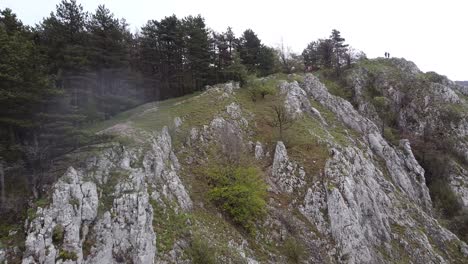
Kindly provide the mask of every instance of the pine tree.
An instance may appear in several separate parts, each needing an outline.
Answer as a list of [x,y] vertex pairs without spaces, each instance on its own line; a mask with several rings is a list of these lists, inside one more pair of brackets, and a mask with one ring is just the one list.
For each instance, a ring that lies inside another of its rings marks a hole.
[[0,161],[11,165],[22,161],[27,172],[21,175],[27,175],[30,189],[37,198],[38,188],[41,178],[40,172],[45,164],[44,160],[48,157],[48,147],[38,140],[44,125],[40,119],[46,109],[47,102],[60,93],[53,86],[44,59],[33,40],[33,35],[29,28],[25,28],[22,24],[10,10],[0,11],[0,61]]
[[140,50],[143,70],[145,75],[150,84],[147,88],[147,94],[150,94],[154,99],[167,98],[183,95],[185,90],[183,85],[184,75],[184,45],[183,32],[180,20],[174,15],[170,17],[167,17],[160,21],[153,20],[149,21],[142,29],[140,40]]
[[227,41],[228,49],[230,57],[232,58],[232,53],[235,48],[235,44],[237,41],[237,40],[234,33],[233,32],[231,27],[228,27],[226,32],[224,33],[226,41]]
[[333,60],[332,64],[335,69],[337,76],[340,74],[342,65],[343,65],[346,58],[345,58],[347,50],[348,44],[344,44],[345,39],[343,38],[338,30],[334,29],[333,28],[330,38],[333,49]]
[[52,88],[49,77],[47,74],[44,60],[31,38],[32,34],[28,29],[24,27],[20,21],[16,20],[16,16],[9,10],[1,11],[0,22],[0,59],[0,122],[3,127],[8,127],[10,142],[14,144],[24,139],[24,134],[31,128],[37,126],[33,119],[34,115],[41,110],[41,104],[45,101],[47,97],[56,93],[56,90]]
[[312,41],[314,42],[309,43],[302,53],[304,64],[307,70],[312,71],[318,70],[320,68],[319,63],[319,58],[318,47],[319,43],[316,41]]
[[209,71],[210,56],[209,51],[209,42],[208,31],[205,26],[204,19],[200,16],[195,17],[189,16],[182,20],[182,24],[184,37],[184,61],[190,73],[190,83],[185,85],[189,87],[189,92],[196,90],[200,90],[207,82],[207,75]]
[[261,42],[257,35],[250,29],[246,29],[241,37],[239,46],[240,56],[242,62],[247,68],[251,72],[256,72],[258,69],[259,58],[261,49]]
[[128,31],[126,21],[115,18],[111,11],[104,6],[100,5],[87,23],[87,27],[89,34],[89,42],[88,49],[90,68],[95,73],[96,85],[92,91],[92,97],[95,107],[100,115],[107,119],[110,116],[136,105],[139,91],[134,80],[134,73],[130,68],[131,33]]
[[265,45],[261,45],[261,46],[258,57],[258,72],[260,76],[266,76],[274,73],[276,70],[277,59],[277,55],[274,49],[266,46]]

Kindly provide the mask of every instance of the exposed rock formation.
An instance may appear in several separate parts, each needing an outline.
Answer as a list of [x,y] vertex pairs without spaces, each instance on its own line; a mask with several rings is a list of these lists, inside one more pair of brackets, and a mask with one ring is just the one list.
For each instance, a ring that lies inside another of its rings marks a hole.
[[278,141],[276,145],[272,168],[272,181],[276,184],[280,191],[285,192],[291,193],[301,187],[305,184],[305,173],[304,169],[294,162],[290,161],[288,157],[286,148],[282,141]]
[[153,263],[157,252],[156,245],[157,234],[153,231],[153,210],[150,200],[152,199],[164,208],[164,200],[174,201],[181,210],[189,210],[193,204],[177,174],[180,166],[172,149],[171,140],[167,128],[164,128],[161,133],[149,139],[150,150],[142,154],[140,149],[128,149],[115,146],[89,160],[87,167],[76,170],[70,167],[66,174],[55,184],[53,199],[50,205],[45,208],[38,208],[36,215],[29,227],[25,256],[22,263],[54,263],[60,259],[69,263]]
[[[232,83],[210,87],[198,97],[211,96],[221,102],[220,111],[209,115],[203,123],[190,127],[190,116],[170,117],[171,133],[179,144],[174,145],[167,126],[160,131],[140,131],[128,120],[124,126],[115,125],[108,132],[142,133],[134,145],[116,144],[105,146],[81,165],[74,165],[53,185],[51,204],[37,210],[28,225],[23,263],[191,263],[191,255],[214,252],[214,247],[223,248],[215,257],[218,262],[283,263],[288,261],[286,249],[299,254],[304,251],[298,258],[306,263],[463,263],[468,257],[468,247],[434,218],[431,199],[425,181],[425,172],[414,157],[409,141],[404,139],[392,144],[386,141],[376,123],[380,121],[376,111],[365,97],[365,88],[368,81],[365,69],[359,69],[351,77],[359,104],[356,110],[350,102],[329,93],[327,88],[314,75],[307,75],[301,86],[296,82],[280,82],[279,89],[289,113],[299,122],[307,118],[311,121],[300,141],[294,145],[256,134],[258,122],[242,100],[238,86]],[[209,166],[209,153],[239,160],[238,153],[248,153],[247,163],[260,169],[268,184],[267,217],[257,223],[258,233],[252,235],[238,229],[226,215],[224,210],[212,207],[199,185],[210,183],[194,181],[206,180],[202,172],[191,170],[196,166]],[[429,106],[436,101],[458,104],[464,100],[448,81],[431,87],[435,94],[417,101]],[[468,197],[465,168],[455,166],[451,178],[452,187],[463,197]],[[388,87],[386,96],[395,102],[403,101],[403,92],[382,77],[382,85]],[[399,67],[410,74],[421,74],[414,64],[403,61]],[[201,236],[209,245],[205,248],[190,248],[195,235]],[[402,111],[404,117],[419,117],[425,114],[412,106]],[[173,221],[173,230],[159,230],[155,222]],[[298,159],[294,148],[301,148],[315,159]],[[428,122],[428,118],[411,124],[416,134]],[[467,131],[460,123],[452,132],[460,136]],[[321,113],[311,105],[320,104]],[[166,232],[177,232],[184,230],[181,236]],[[268,155],[274,148],[274,155]],[[3,256],[0,248],[0,262]],[[407,119],[402,124],[411,122]]]
[[[374,99],[369,97],[369,93],[377,94],[386,98],[390,106],[389,110],[395,117],[396,125],[413,138],[438,137],[443,134],[439,140],[447,140],[446,147],[447,151],[464,158],[465,162],[468,161],[468,143],[466,139],[468,128],[468,123],[465,98],[466,92],[465,87],[456,84],[445,77],[433,72],[422,73],[414,63],[401,59],[394,58],[389,60],[381,61],[377,68],[363,66],[355,67],[347,78],[348,87],[353,90],[354,100],[360,113],[376,123],[382,123],[376,112],[375,108],[370,102]],[[451,167],[452,189],[458,196],[461,202],[466,205],[466,191],[462,186],[461,182],[468,182],[463,170],[455,169],[457,162],[449,154],[444,154],[450,160]]]

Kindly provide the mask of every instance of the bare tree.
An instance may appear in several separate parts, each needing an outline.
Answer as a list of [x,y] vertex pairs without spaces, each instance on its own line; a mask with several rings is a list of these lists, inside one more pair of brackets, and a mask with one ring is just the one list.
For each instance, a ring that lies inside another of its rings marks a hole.
[[292,73],[292,62],[291,53],[292,55],[291,48],[289,47],[285,47],[283,39],[281,41],[280,47],[277,49],[279,54],[280,62],[284,72],[289,74]]
[[283,103],[280,103],[273,105],[272,108],[274,115],[273,120],[271,120],[270,125],[274,127],[278,128],[279,132],[280,139],[283,140],[283,135],[285,130],[286,130],[292,126],[294,120],[293,119],[285,107]]

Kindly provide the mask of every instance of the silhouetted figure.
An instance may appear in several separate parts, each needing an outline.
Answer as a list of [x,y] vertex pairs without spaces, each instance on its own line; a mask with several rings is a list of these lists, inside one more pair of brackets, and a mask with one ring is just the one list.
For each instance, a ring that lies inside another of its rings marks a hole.
[[387,58],[387,54],[389,53],[385,52],[385,58]]
[[388,58],[390,58],[390,53],[387,53]]

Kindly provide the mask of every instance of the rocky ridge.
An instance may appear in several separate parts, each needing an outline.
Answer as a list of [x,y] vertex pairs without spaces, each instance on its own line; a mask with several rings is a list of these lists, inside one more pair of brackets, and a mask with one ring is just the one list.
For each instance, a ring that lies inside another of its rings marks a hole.
[[[201,232],[212,244],[222,244],[224,253],[217,256],[217,261],[234,264],[234,259],[249,263],[280,263],[288,260],[281,248],[289,240],[302,245],[304,251],[299,260],[305,263],[462,263],[468,258],[468,247],[435,219],[423,169],[416,160],[408,140],[400,140],[398,145],[391,144],[382,136],[375,111],[363,104],[358,104],[357,110],[347,101],[329,93],[328,89],[314,75],[307,75],[302,83],[282,81],[278,83],[278,93],[284,96],[285,107],[299,124],[305,118],[325,131],[321,136],[309,129],[310,141],[327,149],[325,161],[317,172],[308,169],[310,165],[290,154],[295,149],[288,149],[288,142],[279,141],[267,142],[255,137],[260,121],[256,119],[257,114],[242,98],[242,89],[231,83],[210,88],[199,97],[211,96],[224,105],[201,126],[189,125],[190,116],[173,117],[173,124],[156,131],[144,132],[135,127],[131,132],[141,134],[136,144],[113,144],[87,159],[84,166],[72,167],[54,184],[50,205],[39,208],[29,220],[23,263],[191,263],[191,238]],[[253,237],[239,230],[223,215],[200,218],[200,214],[206,214],[210,203],[199,199],[192,169],[197,163],[209,164],[209,150],[214,144],[229,152],[246,151],[264,172],[269,192],[266,218],[257,224],[260,230],[267,230]],[[193,215],[180,223],[188,232],[175,238],[166,250],[158,244],[167,235],[153,223],[168,211],[180,216]],[[435,85],[433,89],[444,96],[431,99],[458,103],[462,101],[454,90]],[[360,83],[368,82],[358,73],[354,79],[357,95]],[[328,118],[330,114],[347,127],[342,131]],[[414,75],[421,73],[409,63],[403,69]],[[336,138],[337,132],[351,144],[344,144]],[[400,95],[396,92],[387,96],[397,100]],[[463,172],[457,172],[453,178],[458,180]],[[402,115],[407,116],[414,113],[407,109]],[[411,125],[417,132],[421,125]]]

